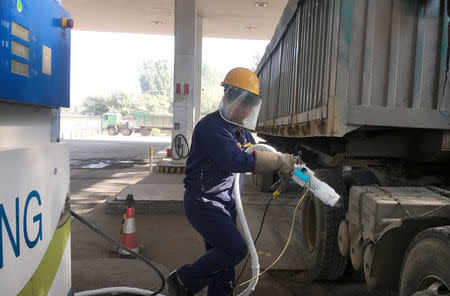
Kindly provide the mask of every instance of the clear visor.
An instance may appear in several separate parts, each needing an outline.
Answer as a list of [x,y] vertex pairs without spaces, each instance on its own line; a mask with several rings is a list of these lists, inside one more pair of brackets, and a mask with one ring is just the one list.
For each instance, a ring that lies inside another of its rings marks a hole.
[[258,116],[262,101],[261,97],[257,95],[242,89],[236,87],[228,86],[223,97],[219,107],[219,111],[221,115],[225,120],[230,122],[241,126],[251,130],[254,130],[256,126]]

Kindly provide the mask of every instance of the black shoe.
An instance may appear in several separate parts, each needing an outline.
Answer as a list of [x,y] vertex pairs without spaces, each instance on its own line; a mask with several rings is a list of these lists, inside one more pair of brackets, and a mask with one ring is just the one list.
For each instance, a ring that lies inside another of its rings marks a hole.
[[169,292],[169,296],[193,296],[193,293],[188,290],[179,280],[177,275],[176,270],[170,273],[167,279],[168,288]]

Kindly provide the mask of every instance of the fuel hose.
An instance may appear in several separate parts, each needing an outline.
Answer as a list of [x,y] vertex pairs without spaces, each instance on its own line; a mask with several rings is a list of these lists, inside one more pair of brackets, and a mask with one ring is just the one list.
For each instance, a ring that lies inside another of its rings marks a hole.
[[135,288],[125,287],[118,287],[106,288],[75,293],[75,296],[81,296],[104,295],[114,293],[127,293],[133,295],[140,295],[161,296],[165,296],[159,293],[165,288],[165,280],[164,276],[160,270],[149,260],[143,256],[136,252],[128,248],[119,242],[115,240],[108,235],[97,227],[73,211],[71,210],[70,212],[72,216],[96,233],[116,246],[135,256],[144,262],[148,265],[157,273],[161,280],[161,285],[159,289],[154,292]]

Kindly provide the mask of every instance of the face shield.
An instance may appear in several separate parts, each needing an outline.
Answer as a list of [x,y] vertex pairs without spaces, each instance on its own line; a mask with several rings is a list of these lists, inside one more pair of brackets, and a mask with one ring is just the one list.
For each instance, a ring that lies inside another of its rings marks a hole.
[[262,101],[261,97],[255,94],[239,88],[231,86],[226,86],[226,90],[219,107],[219,111],[224,120],[241,126],[251,130],[254,130],[256,126],[258,116]]

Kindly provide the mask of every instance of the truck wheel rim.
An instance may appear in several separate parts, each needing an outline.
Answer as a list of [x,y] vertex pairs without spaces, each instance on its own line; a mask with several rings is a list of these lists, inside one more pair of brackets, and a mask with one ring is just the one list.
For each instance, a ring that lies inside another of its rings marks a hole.
[[303,218],[303,234],[305,243],[308,251],[312,253],[314,251],[316,242],[316,212],[314,200],[313,196],[309,196],[305,206]]
[[418,288],[418,291],[426,292],[426,295],[446,296],[450,296],[450,291],[449,289],[439,277],[435,276],[429,276],[425,278],[424,278],[420,284]]

